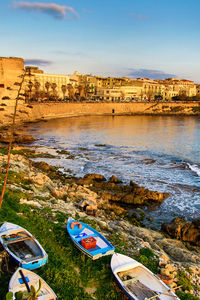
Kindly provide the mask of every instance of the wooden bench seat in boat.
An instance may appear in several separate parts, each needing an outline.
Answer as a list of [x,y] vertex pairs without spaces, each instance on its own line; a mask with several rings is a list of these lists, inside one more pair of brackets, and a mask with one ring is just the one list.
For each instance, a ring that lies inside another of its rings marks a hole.
[[27,236],[25,237],[24,237],[13,239],[9,241],[5,241],[4,244],[6,245],[16,243],[27,240],[27,239],[31,239],[31,238]]
[[[149,298],[157,295],[157,293],[156,293],[141,282],[135,278],[137,280],[131,281],[131,278],[126,285],[126,286],[131,292],[133,294],[140,300],[146,300],[144,299]],[[160,299],[158,294],[158,296],[154,299]]]

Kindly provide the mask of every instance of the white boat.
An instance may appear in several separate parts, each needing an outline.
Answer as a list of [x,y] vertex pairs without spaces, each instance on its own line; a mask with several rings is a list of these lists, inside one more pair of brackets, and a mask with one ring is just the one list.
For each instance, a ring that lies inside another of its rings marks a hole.
[[28,270],[20,268],[18,268],[11,278],[9,284],[9,292],[13,292],[13,298],[15,293],[21,291],[24,293],[28,293],[30,290],[31,286],[35,286],[34,287],[36,291],[39,289],[39,281],[41,281],[41,288],[37,296],[37,300],[56,300],[57,298],[55,294],[51,288],[49,286],[41,277],[34,273]]
[[40,267],[46,263],[49,257],[40,244],[32,235],[32,234],[25,229],[15,224],[5,222],[0,228],[0,242],[4,248],[17,265],[23,268],[32,270]]
[[179,299],[175,294],[162,280],[143,265],[135,260],[127,256],[118,253],[114,253],[111,260],[111,268],[114,275],[117,281],[121,288],[126,294],[130,299],[139,300],[152,299],[152,298],[156,299],[167,300],[175,300]]

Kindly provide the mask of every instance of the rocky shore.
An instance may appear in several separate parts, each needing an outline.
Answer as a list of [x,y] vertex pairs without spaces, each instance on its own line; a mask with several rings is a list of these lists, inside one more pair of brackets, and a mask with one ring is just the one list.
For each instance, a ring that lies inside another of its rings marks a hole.
[[[7,189],[19,193],[19,205],[30,207],[33,211],[54,224],[58,224],[57,214],[62,215],[63,226],[69,216],[81,220],[88,222],[107,237],[111,241],[118,251],[137,259],[159,275],[172,288],[183,285],[178,294],[181,299],[199,299],[194,297],[200,297],[200,265],[199,222],[190,223],[182,219],[177,219],[171,224],[163,224],[162,231],[153,230],[144,227],[142,221],[143,207],[159,205],[168,197],[168,194],[150,191],[138,185],[131,181],[129,185],[123,185],[119,179],[113,175],[108,181],[100,174],[88,174],[82,178],[67,177],[56,168],[51,166],[44,162],[34,162],[32,159],[41,155],[33,150],[15,146],[12,153]],[[1,180],[3,180],[3,175],[5,168],[7,156],[5,147],[0,149]],[[96,288],[89,292],[91,299],[101,299],[95,296]],[[130,217],[127,206],[134,208],[136,213]],[[19,217],[24,218],[23,213]]]

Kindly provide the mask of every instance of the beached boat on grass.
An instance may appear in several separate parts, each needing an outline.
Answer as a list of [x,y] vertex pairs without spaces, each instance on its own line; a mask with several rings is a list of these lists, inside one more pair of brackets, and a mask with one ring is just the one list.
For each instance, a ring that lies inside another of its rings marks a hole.
[[155,299],[166,300],[175,300],[179,299],[162,280],[154,274],[142,264],[131,258],[122,254],[114,253],[111,260],[111,268],[114,275],[118,283],[121,288],[130,299],[135,300]]
[[38,241],[25,229],[17,225],[11,223],[5,222],[0,228],[0,242],[4,248],[14,261],[19,266],[25,269],[29,269],[31,270],[36,269],[47,263],[48,257],[47,253],[44,250]]
[[88,225],[82,222],[78,222],[70,218],[67,225],[67,230],[73,242],[77,247],[80,250],[85,254],[94,260],[95,260],[103,256],[109,255],[113,254],[115,249],[109,241],[107,241],[105,237],[97,231]]
[[[56,300],[57,298],[55,294],[51,288],[49,286],[41,277],[34,273],[28,270],[20,268],[18,268],[11,278],[9,284],[9,292],[13,292],[13,295],[17,292],[21,291],[25,294],[29,293],[32,285],[34,287],[36,291],[39,290],[37,297],[38,300]],[[40,286],[41,283],[41,288]]]

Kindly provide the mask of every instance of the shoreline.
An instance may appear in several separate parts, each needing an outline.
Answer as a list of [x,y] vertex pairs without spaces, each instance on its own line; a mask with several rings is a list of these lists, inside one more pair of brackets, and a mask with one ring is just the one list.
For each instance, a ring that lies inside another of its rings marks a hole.
[[[88,223],[104,234],[108,240],[110,240],[119,252],[129,255],[144,263],[144,256],[142,250],[148,248],[153,254],[153,260],[146,257],[148,268],[152,263],[154,272],[158,272],[162,275],[168,276],[173,282],[171,286],[173,287],[177,286],[178,280],[180,272],[186,272],[190,268],[190,280],[195,283],[200,273],[200,248],[171,238],[161,231],[149,229],[141,226],[140,222],[130,221],[120,216],[119,208],[114,204],[105,207],[104,200],[98,207],[98,211],[96,216],[88,215],[84,209],[79,205],[80,201],[91,203],[95,198],[97,203],[101,202],[101,196],[96,192],[90,188],[91,183],[90,178],[86,177],[85,180],[79,183],[72,178],[68,181],[62,173],[56,168],[44,163],[34,163],[31,158],[42,153],[33,152],[27,147],[14,146],[13,153],[11,159],[11,166],[7,189],[7,193],[15,193],[17,195],[12,199],[18,199],[17,206],[18,216],[18,220],[24,224],[25,220],[32,214],[38,215],[38,217],[48,221],[51,226],[57,228],[63,226],[63,222],[70,216]],[[5,205],[13,205],[12,201],[6,193]],[[78,251],[74,249],[69,240],[68,242],[72,250],[77,252],[76,256],[82,256]],[[5,160],[6,156],[0,153],[1,166]],[[6,216],[6,221],[13,221],[13,212],[10,216]],[[197,293],[196,289],[187,291],[193,293]],[[29,223],[29,231],[34,231]],[[0,219],[2,222],[5,218],[0,215]],[[52,266],[47,266],[51,271]],[[92,292],[95,293],[98,287]],[[100,288],[102,283],[98,283]],[[99,185],[99,181],[97,181],[97,186]],[[58,299],[67,299],[62,297]],[[112,181],[116,181],[115,177]],[[102,299],[102,297],[95,299]]]
[[[160,116],[200,116],[200,103],[185,103],[183,102],[179,103],[175,102],[165,103],[146,103],[142,102],[128,103],[102,103],[80,102],[78,103],[74,102],[64,103],[66,102],[58,103],[29,103],[29,104],[19,101],[16,119],[16,124],[36,122],[52,119],[55,119],[68,117],[91,116],[135,116],[139,115]],[[0,116],[0,127],[11,124],[15,101],[11,100],[1,103]]]

